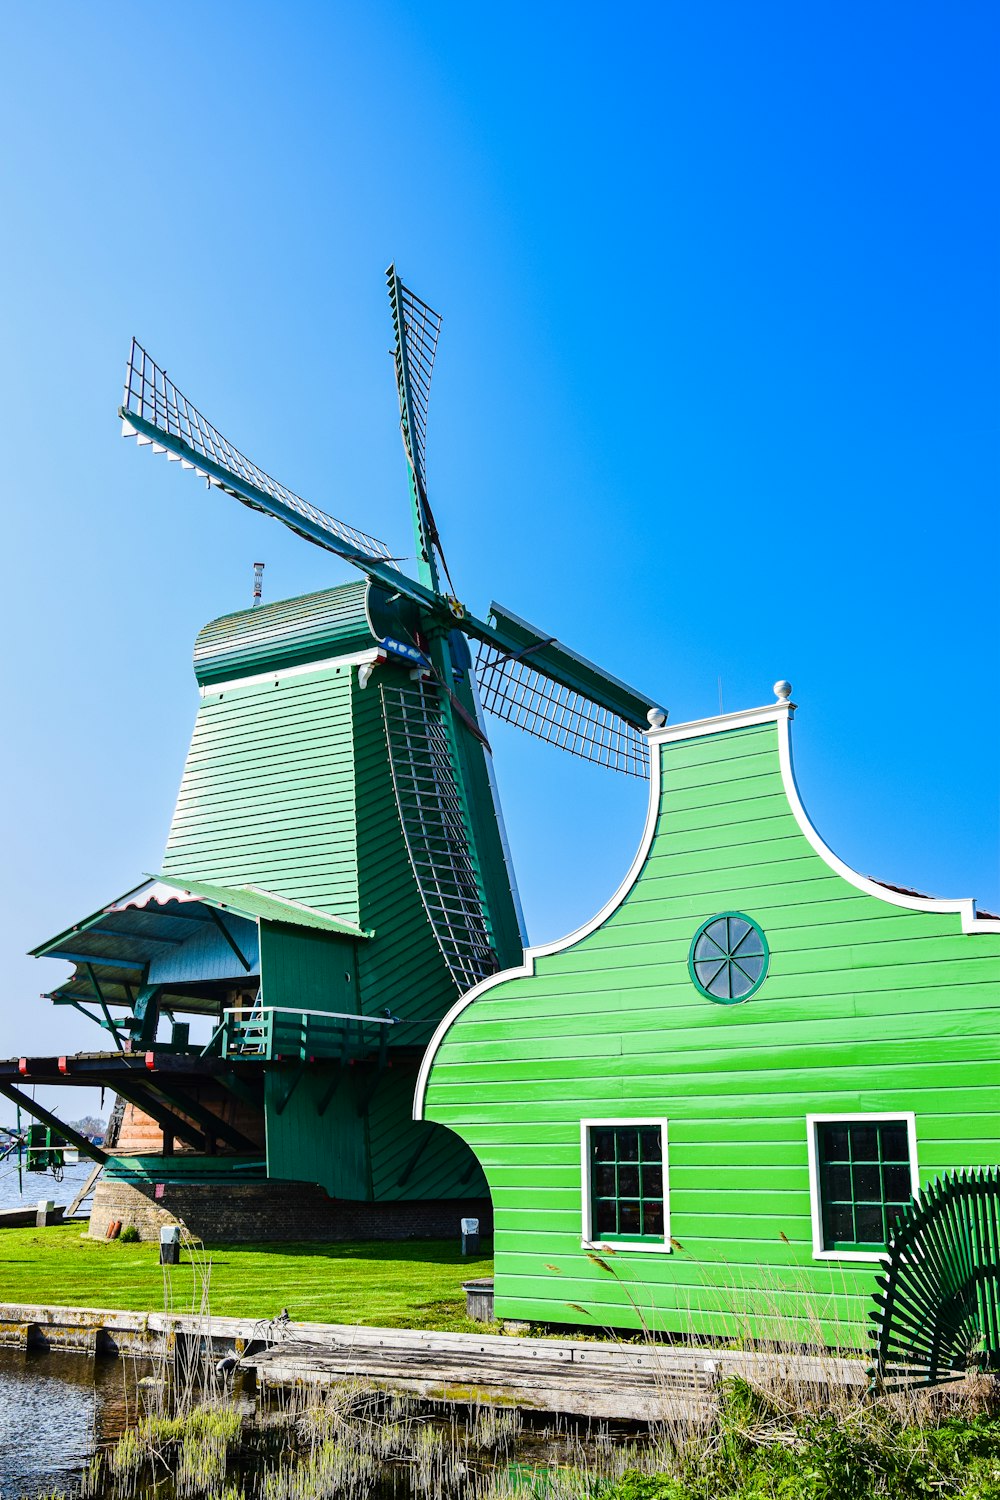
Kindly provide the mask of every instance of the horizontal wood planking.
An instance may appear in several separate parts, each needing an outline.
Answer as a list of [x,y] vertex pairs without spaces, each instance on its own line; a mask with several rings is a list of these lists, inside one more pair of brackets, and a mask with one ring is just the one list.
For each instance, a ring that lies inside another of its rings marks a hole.
[[347,667],[292,679],[277,693],[267,684],[242,689],[201,705],[164,860],[164,873],[173,876],[254,884],[357,923],[359,910],[355,832],[355,795],[351,716],[351,671]]
[[[958,913],[906,910],[850,884],[828,865],[806,839],[785,799],[773,724],[663,746],[663,787],[654,840],[634,887],[597,930],[565,949],[536,958],[532,977],[507,979],[464,1010],[442,1042],[428,1084],[427,1115],[463,1133],[484,1164],[496,1210],[498,1315],[581,1322],[568,1303],[591,1307],[615,1326],[640,1326],[623,1284],[632,1277],[656,1307],[656,1326],[724,1334],[737,1310],[774,1331],[791,1316],[816,1326],[831,1343],[863,1342],[876,1269],[869,1264],[813,1259],[806,1114],[916,1111],[920,1177],[1000,1158],[1000,1051],[995,1020],[1000,991],[1000,937],[963,934]],[[658,1255],[617,1249],[614,1277],[596,1267],[581,1248],[580,1118],[668,1117],[672,1235],[685,1249]],[[697,994],[687,970],[689,946],[699,923],[722,909],[746,911],[764,928],[772,951],[768,978],[747,1004],[719,1007]],[[780,1291],[780,1310],[767,1304]]]

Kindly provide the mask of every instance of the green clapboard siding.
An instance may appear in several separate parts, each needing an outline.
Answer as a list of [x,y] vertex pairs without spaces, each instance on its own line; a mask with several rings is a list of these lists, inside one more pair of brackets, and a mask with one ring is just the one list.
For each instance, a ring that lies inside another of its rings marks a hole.
[[264,1005],[352,1014],[358,1012],[355,942],[347,937],[267,923],[261,923],[261,945],[262,1001]]
[[351,721],[351,667],[343,667],[210,693],[201,703],[171,827],[162,871],[168,877],[254,885],[358,924],[359,903],[355,826],[355,777]]
[[266,1077],[265,1107],[268,1173],[269,1177],[319,1183],[333,1197],[362,1201],[468,1199],[487,1196],[488,1190],[481,1166],[463,1139],[439,1125],[411,1120],[411,1108],[417,1063],[404,1061],[377,1074],[371,1067],[318,1068],[298,1075],[294,1067],[271,1068]]
[[[1000,1161],[999,933],[962,934],[959,914],[903,909],[849,883],[814,850],[795,819],[782,784],[775,722],[662,744],[660,810],[649,854],[631,890],[597,930],[571,946],[535,960],[533,976],[503,978],[457,1016],[434,1057],[424,1115],[461,1133],[484,1166],[496,1213],[496,1309],[504,1317],[633,1328],[643,1323],[679,1332],[782,1337],[863,1348],[877,1265],[814,1258],[805,1117],[811,1113],[915,1112],[920,1176]],[[582,1248],[580,1121],[583,1117],[668,1119],[672,1252],[640,1253],[619,1245],[606,1270]],[[760,989],[744,1004],[720,1005],[703,998],[688,977],[688,946],[701,923],[724,911],[744,911],[762,927],[770,947],[770,970]]]

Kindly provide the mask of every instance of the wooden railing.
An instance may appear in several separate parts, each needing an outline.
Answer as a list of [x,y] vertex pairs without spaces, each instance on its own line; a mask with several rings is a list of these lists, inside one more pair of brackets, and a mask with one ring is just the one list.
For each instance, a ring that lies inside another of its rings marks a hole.
[[340,1059],[363,1058],[377,1054],[384,1060],[390,1028],[397,1024],[396,1019],[278,1006],[264,1006],[250,1011],[245,1007],[225,1010],[221,1027],[222,1055],[227,1058],[258,1059],[263,1061]]

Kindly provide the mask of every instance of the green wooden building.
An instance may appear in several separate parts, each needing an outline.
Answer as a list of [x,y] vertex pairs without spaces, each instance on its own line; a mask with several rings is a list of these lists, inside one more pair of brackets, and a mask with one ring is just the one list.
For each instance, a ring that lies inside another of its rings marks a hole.
[[496,1222],[496,1313],[503,1318],[731,1336],[763,1336],[863,1348],[877,1261],[896,1211],[924,1184],[945,1171],[1000,1162],[1000,919],[976,913],[973,901],[939,901],[860,877],[829,851],[803,811],[792,771],[790,688],[779,682],[773,706],[652,731],[653,771],[648,819],[638,854],[622,887],[594,919],[562,941],[528,950],[522,965],[485,980],[457,1002],[438,1028],[421,1065],[414,1115],[449,1127],[473,1149],[490,1183]]

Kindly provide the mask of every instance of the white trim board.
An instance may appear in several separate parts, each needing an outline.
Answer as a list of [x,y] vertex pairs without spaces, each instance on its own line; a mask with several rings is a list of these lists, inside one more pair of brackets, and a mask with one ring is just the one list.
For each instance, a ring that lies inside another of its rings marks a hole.
[[862,1262],[881,1262],[885,1252],[867,1251],[825,1250],[823,1243],[822,1208],[820,1197],[816,1125],[829,1123],[858,1124],[870,1122],[897,1122],[906,1124],[911,1176],[911,1196],[916,1197],[919,1191],[919,1177],[915,1115],[912,1111],[899,1110],[883,1112],[847,1112],[812,1114],[806,1116],[807,1140],[812,1230],[813,1259]]
[[[581,1249],[595,1251],[608,1250],[616,1254],[647,1253],[669,1254],[672,1250],[671,1240],[668,1147],[669,1143],[668,1120],[662,1117],[616,1117],[604,1119],[580,1118],[581,1181]],[[606,1243],[593,1237],[592,1213],[589,1166],[588,1133],[593,1128],[659,1128],[661,1133],[664,1228],[662,1241],[628,1241],[616,1240]]]
[[386,658],[385,651],[376,647],[333,658],[323,659],[244,676],[216,683],[199,685],[200,696],[204,699],[214,694],[269,682],[277,683],[286,679],[327,671],[336,667],[360,665]]

